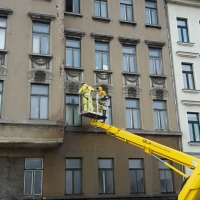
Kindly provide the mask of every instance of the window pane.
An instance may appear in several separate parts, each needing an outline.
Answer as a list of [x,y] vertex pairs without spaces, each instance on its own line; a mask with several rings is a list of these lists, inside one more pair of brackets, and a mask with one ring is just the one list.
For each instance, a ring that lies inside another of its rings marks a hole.
[[109,106],[106,113],[107,118],[105,122],[106,123],[110,125],[111,125],[112,120],[112,116],[111,109]]
[[183,72],[183,77],[184,87],[185,89],[189,89],[187,82],[187,77],[185,76],[188,76],[184,73]]
[[165,109],[165,102],[161,101],[155,101],[153,102],[154,108],[155,109]]
[[98,162],[98,167],[101,168],[109,168],[107,169],[112,168],[112,159],[99,159]]
[[165,171],[164,170],[160,170],[160,184],[161,192],[166,192],[166,188],[165,177],[165,172],[164,174]]
[[132,6],[127,6],[127,19],[128,21],[132,21]]
[[198,114],[192,113],[187,113],[188,120],[191,121],[198,122]]
[[128,4],[132,4],[132,0],[120,0],[120,3]]
[[192,74],[188,74],[189,88],[190,89],[194,89],[193,76]]
[[136,177],[136,171],[135,170],[131,170],[129,171],[130,175],[130,185],[131,193],[137,193],[137,185],[136,180],[137,182]]
[[109,170],[110,171],[106,171],[106,189],[107,193],[113,193],[114,189],[113,180],[113,171]]
[[167,120],[166,111],[160,111],[161,123],[162,130],[166,130],[167,128]]
[[33,34],[33,53],[38,53],[39,55],[40,51],[40,35],[38,34]]
[[5,29],[6,25],[6,18],[0,18],[0,27],[4,27]]
[[31,94],[39,94],[40,96],[40,94],[44,95],[48,95],[48,86],[46,85],[32,85],[31,88]]
[[81,194],[81,171],[74,171],[74,194]]
[[156,74],[160,74],[158,75],[162,74],[162,69],[161,60],[159,59],[155,59],[156,63]]
[[137,170],[137,183],[138,191],[139,193],[143,193],[144,191],[144,182],[143,171],[141,170]]
[[167,188],[167,192],[173,192],[173,185],[172,174],[171,170],[166,170],[166,180]]
[[158,57],[160,57],[160,50],[154,49],[149,49],[149,56]]
[[135,52],[135,48],[131,47],[123,46],[123,53],[132,54],[136,53]]
[[98,179],[99,189],[99,193],[105,193],[105,174],[103,170],[99,170],[98,175]]
[[133,119],[134,127],[134,128],[139,129],[140,127],[140,123],[139,110],[133,110],[133,117],[134,121]]
[[120,5],[120,19],[122,20],[126,20],[125,15],[125,5]]
[[39,98],[37,97],[32,96],[31,99],[31,113],[30,117],[33,118],[39,118]]
[[31,195],[32,193],[31,194],[32,180],[32,171],[25,171],[25,184],[24,188],[25,186],[24,190],[24,194],[27,195]]
[[157,14],[156,10],[152,10],[152,24],[157,24]]
[[132,121],[133,120],[132,117],[132,110],[130,109],[126,109],[126,128],[133,128]]
[[184,42],[188,42],[188,38],[187,29],[183,29],[183,40]]
[[125,72],[128,72],[128,56],[127,55],[123,55],[123,68]]
[[156,3],[151,1],[146,1],[145,3],[145,7],[154,8],[156,8]]
[[42,192],[42,171],[35,171],[34,184],[34,194],[41,194]]
[[103,58],[103,70],[108,70],[109,69],[108,64],[108,54],[106,53],[104,53],[102,54]]
[[71,40],[67,39],[66,41],[66,45],[67,47],[71,47],[80,48],[80,41],[75,40]]
[[155,62],[153,58],[150,58],[150,73],[152,74],[156,74],[155,68],[155,64],[153,63]]
[[195,140],[195,141],[199,141],[200,140],[199,136],[200,138],[199,131],[199,125],[198,124],[194,124]]
[[127,99],[125,100],[126,104],[126,107],[131,108],[138,108],[138,100],[131,99]]
[[74,106],[74,126],[81,126],[81,118],[79,114],[79,106]]
[[177,21],[177,25],[180,26],[186,26],[186,22],[187,21],[178,19]]
[[73,12],[75,13],[79,13],[79,0],[73,0],[74,2],[74,8]]
[[103,17],[107,17],[107,3],[105,2],[101,2],[101,16]]
[[73,12],[73,0],[68,0],[64,1],[66,2],[66,11],[69,12]]
[[67,169],[66,174],[66,194],[72,194],[73,189],[72,182],[72,177],[73,177],[72,175],[72,171],[68,171]]
[[73,106],[66,106],[66,121],[68,125],[69,126],[73,126]]
[[49,36],[45,35],[42,35],[41,48],[41,54],[48,54],[49,50]]
[[42,167],[42,158],[26,158],[25,161],[25,169],[41,169]]
[[76,169],[79,168],[77,169],[81,168],[81,159],[66,159],[66,168],[71,168]]
[[181,28],[178,28],[178,37],[179,41],[182,41],[183,43],[182,33],[181,32]]
[[5,49],[5,29],[0,29],[0,49]]
[[79,104],[79,97],[75,95],[66,95],[66,104]]
[[160,129],[159,117],[158,113],[160,113],[158,111],[154,111],[154,121],[155,129]]
[[108,51],[108,44],[98,43],[96,43],[95,46],[95,50],[106,51]]
[[74,67],[80,67],[80,50],[74,50]]
[[2,93],[3,87],[3,83],[1,81],[0,83],[0,93]]
[[185,71],[191,72],[192,70],[192,69],[191,65],[187,64],[182,64],[182,70]]
[[130,58],[130,72],[135,72],[136,71],[136,67],[134,66],[136,66],[135,61],[135,57],[133,56],[128,57]]
[[48,117],[48,97],[41,97],[40,100],[40,119],[47,119]]
[[129,159],[129,168],[142,168],[143,167],[142,160],[138,159]]
[[101,56],[100,52],[96,52],[95,55],[96,69],[101,69]]
[[150,10],[146,8],[145,11],[146,19],[146,23],[149,24],[150,24]]
[[2,94],[0,94],[0,113],[1,115],[1,111],[2,107],[1,109],[2,105]]
[[95,1],[94,4],[94,15],[96,16],[100,16],[100,12],[98,11],[100,11],[99,6],[99,1]]
[[49,33],[49,24],[37,23],[33,23],[33,31],[36,32],[45,33]]
[[192,124],[189,123],[188,125],[189,127],[190,141],[194,141],[194,134],[196,133],[193,132],[193,128]]
[[72,56],[72,49],[70,48],[71,49],[67,48],[66,51],[66,64],[67,66],[71,66],[72,68],[72,59],[73,61]]

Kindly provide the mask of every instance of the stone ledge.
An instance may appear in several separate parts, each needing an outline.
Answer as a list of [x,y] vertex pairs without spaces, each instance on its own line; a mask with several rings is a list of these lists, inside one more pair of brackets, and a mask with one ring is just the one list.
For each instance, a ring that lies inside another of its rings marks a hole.
[[100,17],[96,16],[92,16],[93,20],[97,21],[106,22],[104,23],[109,23],[111,21],[110,18]]
[[44,14],[42,13],[29,12],[26,14],[28,14],[30,18],[35,19],[43,20],[52,21],[57,18],[56,17],[55,15]]

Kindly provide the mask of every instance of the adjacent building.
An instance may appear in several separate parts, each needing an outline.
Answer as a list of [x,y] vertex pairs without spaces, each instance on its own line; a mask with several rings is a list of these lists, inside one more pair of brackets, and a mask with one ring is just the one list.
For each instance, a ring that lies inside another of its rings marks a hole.
[[[175,91],[172,74],[173,70],[170,57],[166,7],[165,1],[133,0],[28,0],[1,0],[0,7],[0,73],[1,105],[0,132],[0,197],[6,199],[16,198],[59,199],[135,199],[139,198],[148,199],[175,199],[181,188],[182,177],[172,171],[154,158],[146,154],[142,150],[106,135],[104,130],[90,126],[90,119],[79,115],[79,100],[78,91],[84,81],[95,89],[101,85],[110,97],[107,115],[107,123],[176,149],[180,151],[180,144],[181,134],[178,123]],[[171,164],[181,170],[179,165],[172,163]]]
[[[200,101],[199,102],[200,94],[200,76],[199,65],[200,57],[199,59],[200,48],[199,50],[200,44],[199,40],[200,28],[200,13],[199,15],[200,7],[200,2],[195,0],[180,0],[174,1],[168,0],[168,12],[170,33],[171,43],[171,54],[173,58],[175,82],[180,123],[180,128],[183,133],[182,138],[182,151],[193,156],[200,157],[200,142],[199,123]],[[189,174],[192,172],[186,168],[186,173]]]

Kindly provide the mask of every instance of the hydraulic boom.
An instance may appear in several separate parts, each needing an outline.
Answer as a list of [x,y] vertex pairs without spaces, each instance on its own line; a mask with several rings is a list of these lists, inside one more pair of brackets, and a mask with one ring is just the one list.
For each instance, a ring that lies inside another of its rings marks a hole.
[[163,163],[186,178],[188,178],[187,182],[185,184],[180,192],[178,196],[178,200],[198,200],[198,197],[200,197],[200,159],[194,157],[173,149],[152,141],[134,134],[107,124],[96,120],[97,119],[92,119],[91,121],[91,125],[101,127],[99,128],[105,129],[107,134],[112,136],[125,142],[133,145],[143,149],[145,152],[157,158],[156,156],[158,156],[162,158],[165,158],[182,165],[194,170],[193,171],[189,178],[188,176],[177,169],[165,162]]

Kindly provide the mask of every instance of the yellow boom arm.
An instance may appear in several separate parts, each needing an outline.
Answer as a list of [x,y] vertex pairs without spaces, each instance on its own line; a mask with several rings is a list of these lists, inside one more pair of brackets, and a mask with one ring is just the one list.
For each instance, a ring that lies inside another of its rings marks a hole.
[[[112,136],[125,142],[133,145],[143,149],[145,152],[156,157],[155,155],[159,156],[160,157],[165,158],[182,165],[187,167],[193,169],[193,171],[191,175],[180,192],[178,196],[178,200],[198,200],[198,197],[200,197],[200,159],[194,157],[173,149],[152,141],[126,131],[96,120],[92,118],[91,123],[91,125],[101,127],[99,128],[105,129],[107,134]],[[163,163],[180,174],[185,177],[188,177],[177,169],[165,162]]]

